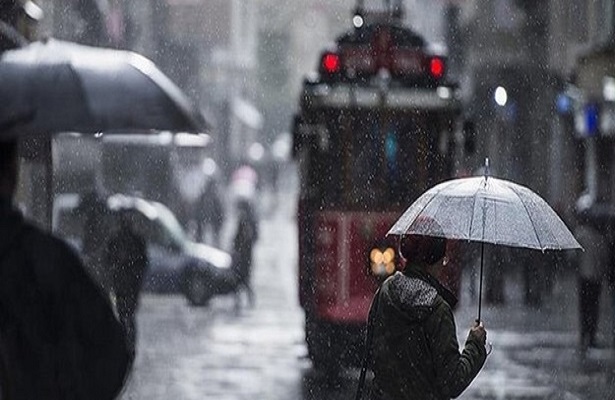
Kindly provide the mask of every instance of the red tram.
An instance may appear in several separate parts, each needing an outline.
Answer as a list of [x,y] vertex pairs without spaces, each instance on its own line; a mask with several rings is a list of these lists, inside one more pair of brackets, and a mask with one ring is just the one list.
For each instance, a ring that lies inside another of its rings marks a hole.
[[354,364],[358,361],[370,302],[379,282],[401,267],[394,241],[385,234],[407,206],[429,187],[451,177],[457,152],[455,132],[460,132],[462,114],[456,86],[446,78],[446,56],[432,51],[423,38],[401,23],[401,10],[378,14],[369,14],[359,9],[353,19],[354,29],[337,38],[336,47],[322,53],[317,76],[304,81],[299,107],[293,125],[294,153],[299,167],[300,191],[298,210],[299,245],[299,301],[305,312],[306,340],[310,357],[315,366],[332,367],[341,362]]

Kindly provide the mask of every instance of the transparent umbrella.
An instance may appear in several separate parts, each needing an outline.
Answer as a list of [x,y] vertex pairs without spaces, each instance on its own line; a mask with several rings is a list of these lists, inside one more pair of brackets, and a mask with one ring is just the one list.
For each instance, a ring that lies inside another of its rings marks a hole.
[[[406,210],[389,231],[387,235],[419,235],[434,236],[485,243],[542,250],[582,249],[580,245],[563,221],[544,199],[528,188],[506,180],[486,176],[455,179],[438,184],[425,192]],[[483,269],[483,254],[484,246],[481,246],[481,259],[478,319],[480,321]]]

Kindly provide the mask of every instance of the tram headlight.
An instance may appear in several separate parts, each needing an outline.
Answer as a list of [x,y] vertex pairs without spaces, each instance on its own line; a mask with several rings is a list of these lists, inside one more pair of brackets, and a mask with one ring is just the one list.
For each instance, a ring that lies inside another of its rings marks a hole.
[[369,259],[370,257],[370,269],[373,275],[380,277],[385,277],[390,275],[395,272],[395,251],[392,247],[388,247],[384,249],[378,248],[373,248],[370,252]]

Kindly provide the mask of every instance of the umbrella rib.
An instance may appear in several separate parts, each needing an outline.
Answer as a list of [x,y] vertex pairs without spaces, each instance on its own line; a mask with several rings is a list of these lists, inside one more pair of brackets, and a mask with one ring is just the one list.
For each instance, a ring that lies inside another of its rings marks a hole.
[[188,119],[192,125],[192,130],[207,131],[207,124],[199,113],[176,85],[176,84],[160,71],[156,69],[154,64],[148,59],[138,54],[133,54],[131,60],[130,65],[136,70],[152,82],[158,86],[158,87],[184,117]]
[[[411,226],[414,222],[418,216],[420,216],[423,212],[431,203],[437,196],[438,194],[444,190],[449,188],[449,186],[448,186],[440,188],[437,192],[433,193],[433,195],[426,203],[416,215],[416,216],[412,222],[409,226]],[[461,182],[457,182],[457,186],[461,184]]]
[[86,93],[85,85],[82,78],[79,74],[73,67],[72,61],[65,65],[67,65],[69,73],[75,78],[75,81],[78,86],[80,90],[81,96],[84,103],[84,108],[88,111],[90,115],[94,115],[90,102],[91,102]]
[[442,188],[441,190],[436,193],[435,192],[431,198],[430,198],[416,215],[412,221],[408,226],[409,229],[416,220],[423,212],[427,207],[436,197],[439,192],[443,190]]
[[540,248],[544,250],[544,249],[539,236],[537,232],[536,226],[530,215],[529,210],[522,198],[519,194],[517,190],[512,186],[508,186],[519,199],[525,210],[532,225],[533,229],[535,235]]
[[474,218],[474,209],[475,209],[478,192],[480,189],[480,185],[478,185],[477,189],[473,197],[472,210],[471,215],[471,219],[468,233],[467,237],[470,238],[472,233]]

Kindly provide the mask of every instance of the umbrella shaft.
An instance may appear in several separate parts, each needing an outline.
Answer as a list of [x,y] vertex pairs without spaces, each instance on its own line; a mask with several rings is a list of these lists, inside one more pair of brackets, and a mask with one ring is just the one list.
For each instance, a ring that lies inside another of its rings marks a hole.
[[476,321],[478,324],[481,320],[481,313],[482,297],[483,277],[484,255],[484,242],[481,242],[481,253],[480,270],[479,285],[478,306],[478,316]]

